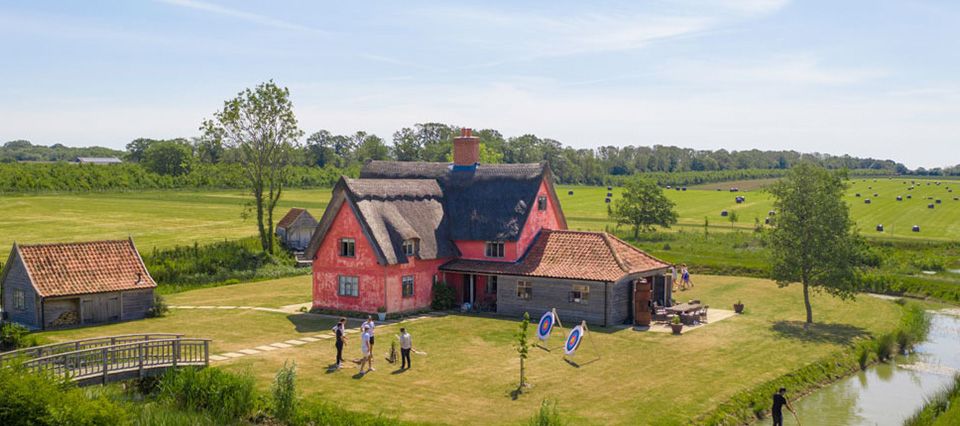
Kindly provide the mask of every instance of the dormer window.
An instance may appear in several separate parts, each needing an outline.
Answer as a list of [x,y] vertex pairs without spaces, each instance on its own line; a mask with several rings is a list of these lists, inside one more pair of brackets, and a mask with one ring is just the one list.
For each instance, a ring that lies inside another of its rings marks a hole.
[[539,211],[546,211],[547,207],[547,197],[542,195],[538,197],[537,203],[537,207]]
[[417,243],[416,239],[408,239],[403,241],[402,246],[403,254],[409,257],[417,255]]
[[504,258],[504,242],[486,242],[486,257],[497,258]]

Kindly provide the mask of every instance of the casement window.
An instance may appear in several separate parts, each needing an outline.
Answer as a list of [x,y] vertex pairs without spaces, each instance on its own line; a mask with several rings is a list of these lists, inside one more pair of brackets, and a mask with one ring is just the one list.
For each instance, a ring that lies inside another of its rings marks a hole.
[[359,297],[359,278],[356,276],[339,276],[338,295],[342,296]]
[[416,255],[417,249],[417,241],[414,239],[408,239],[403,241],[402,246],[403,253],[407,256],[412,256]]
[[414,296],[414,276],[402,276],[402,297],[406,298]]
[[524,300],[530,300],[532,297],[532,283],[527,281],[517,281],[517,298]]
[[537,202],[537,207],[539,211],[545,211],[547,208],[547,197],[545,196],[539,196]]
[[486,294],[491,295],[497,295],[498,276],[488,276],[486,283]]
[[570,293],[569,301],[572,303],[587,304],[589,299],[590,287],[586,285],[573,285],[572,291]]
[[504,258],[504,242],[486,242],[486,257],[497,258]]
[[340,240],[340,256],[345,257],[355,257],[355,240],[351,238],[344,238]]
[[26,303],[25,292],[21,289],[15,289],[13,293],[13,305],[14,309],[21,311],[26,310]]

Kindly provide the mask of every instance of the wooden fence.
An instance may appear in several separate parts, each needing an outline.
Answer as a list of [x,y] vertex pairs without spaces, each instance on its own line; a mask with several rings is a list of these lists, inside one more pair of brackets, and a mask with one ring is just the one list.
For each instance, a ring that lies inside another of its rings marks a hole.
[[[77,350],[59,352],[33,358],[26,357],[21,353],[22,367],[33,372],[50,374],[66,378],[81,385],[104,383],[161,374],[168,369],[189,366],[209,366],[209,339],[183,338],[177,335],[167,335],[174,338],[158,339],[155,334],[152,337],[112,344],[102,344],[112,341],[107,338],[99,339],[100,345]],[[114,336],[121,338],[112,342],[122,341],[131,336]],[[92,338],[82,342],[94,344]],[[64,346],[78,342],[67,342],[59,346]]]

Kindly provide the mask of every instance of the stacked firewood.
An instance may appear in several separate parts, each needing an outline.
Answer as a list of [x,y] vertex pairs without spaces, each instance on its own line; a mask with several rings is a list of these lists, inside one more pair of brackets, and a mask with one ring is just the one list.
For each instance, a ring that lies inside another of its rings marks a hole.
[[79,316],[78,312],[74,311],[68,311],[61,314],[57,319],[53,321],[50,325],[54,327],[58,327],[71,325],[75,325],[79,323]]

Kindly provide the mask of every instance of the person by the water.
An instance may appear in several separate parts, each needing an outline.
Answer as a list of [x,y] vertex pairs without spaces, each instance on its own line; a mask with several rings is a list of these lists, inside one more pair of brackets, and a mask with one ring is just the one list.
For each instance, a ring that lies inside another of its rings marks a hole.
[[796,413],[785,396],[786,392],[786,388],[780,388],[776,394],[774,394],[773,399],[772,414],[774,426],[783,426],[783,414],[782,410],[784,406],[792,413],[795,415]]

